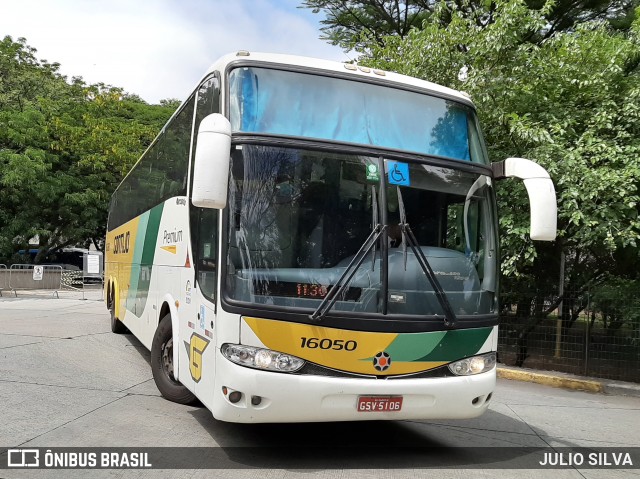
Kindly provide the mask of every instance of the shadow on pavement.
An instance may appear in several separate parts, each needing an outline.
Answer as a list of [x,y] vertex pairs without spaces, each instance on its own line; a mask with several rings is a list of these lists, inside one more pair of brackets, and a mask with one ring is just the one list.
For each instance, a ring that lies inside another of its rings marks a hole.
[[465,421],[460,421],[459,427],[435,424],[424,421],[372,421],[290,424],[233,424],[215,420],[206,408],[190,412],[221,448],[209,448],[202,459],[206,465],[222,469],[233,468],[326,469],[464,468],[471,467],[510,469],[535,468],[543,457],[543,453],[550,450],[548,445],[541,437],[546,433],[532,430],[527,434],[510,432],[522,426],[518,420],[493,411],[487,412],[489,422],[505,425],[505,430],[479,430],[475,428],[464,429]]

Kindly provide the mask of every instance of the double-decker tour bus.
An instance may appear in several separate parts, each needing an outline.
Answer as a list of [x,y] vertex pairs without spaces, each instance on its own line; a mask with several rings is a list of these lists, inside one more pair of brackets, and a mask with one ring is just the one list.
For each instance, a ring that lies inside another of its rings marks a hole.
[[531,203],[531,239],[554,240],[556,232],[556,203],[554,187],[545,169],[526,159],[514,158],[490,164],[471,99],[459,92],[426,81],[356,65],[280,55],[239,52],[216,61],[115,191],[110,207],[106,245],[105,295],[113,332],[131,331],[151,352],[152,374],[163,397],[183,404],[200,399],[220,421],[265,422],[471,418],[481,414],[488,408],[496,382],[499,258],[495,182],[503,177],[524,179]]

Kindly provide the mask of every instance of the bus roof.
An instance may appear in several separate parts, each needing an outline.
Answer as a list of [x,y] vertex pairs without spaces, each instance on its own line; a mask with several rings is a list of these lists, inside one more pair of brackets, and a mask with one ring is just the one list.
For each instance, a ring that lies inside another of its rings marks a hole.
[[357,65],[308,57],[281,54],[241,51],[223,56],[217,60],[209,69],[203,78],[215,71],[224,72],[227,67],[235,62],[271,63],[275,65],[287,65],[344,74],[348,73],[361,78],[372,78],[379,81],[414,87],[423,90],[455,99],[467,104],[473,105],[471,99],[462,92],[427,81],[401,74],[374,69]]

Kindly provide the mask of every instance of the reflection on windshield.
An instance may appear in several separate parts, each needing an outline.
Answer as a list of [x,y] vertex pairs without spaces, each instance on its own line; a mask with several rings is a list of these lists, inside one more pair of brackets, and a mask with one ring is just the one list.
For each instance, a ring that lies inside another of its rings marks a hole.
[[[386,299],[388,314],[428,316],[443,315],[442,304],[418,259],[424,254],[456,316],[491,313],[494,306],[496,263],[493,211],[490,186],[478,175],[445,168],[403,163],[398,166],[406,178],[405,184],[385,184],[386,204],[380,202],[382,179],[393,178],[393,162],[385,161],[385,172],[377,171],[378,158],[317,152],[292,148],[244,145],[233,152],[230,185],[226,293],[232,299],[247,303],[315,310],[336,284],[381,219],[383,208],[389,224],[376,243],[383,241],[388,245],[388,289]],[[384,250],[379,243],[362,261],[338,296],[332,311],[380,313],[384,295],[381,256]],[[406,247],[401,230],[401,204],[420,251]]]

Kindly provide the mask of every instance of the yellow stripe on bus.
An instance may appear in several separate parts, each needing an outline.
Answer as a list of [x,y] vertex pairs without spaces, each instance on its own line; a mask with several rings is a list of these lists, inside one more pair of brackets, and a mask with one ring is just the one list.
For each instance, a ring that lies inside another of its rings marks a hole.
[[105,252],[105,262],[109,275],[117,278],[117,283],[119,290],[119,303],[117,306],[117,315],[120,320],[124,319],[125,313],[126,299],[129,291],[133,258],[140,217],[136,217],[123,225],[107,233]]
[[242,318],[267,348],[299,357],[306,360],[329,368],[361,374],[374,375],[391,375],[416,373],[444,365],[447,362],[421,361],[395,361],[391,357],[391,364],[386,370],[375,369],[374,360],[375,355],[383,351],[398,337],[398,333],[364,332],[330,328],[319,326],[247,317]]

